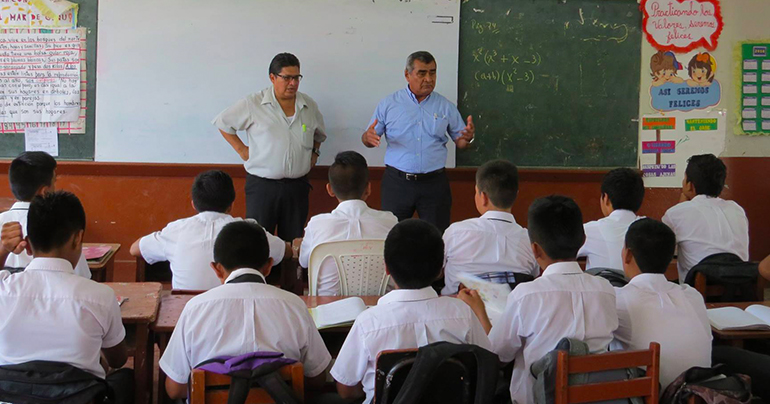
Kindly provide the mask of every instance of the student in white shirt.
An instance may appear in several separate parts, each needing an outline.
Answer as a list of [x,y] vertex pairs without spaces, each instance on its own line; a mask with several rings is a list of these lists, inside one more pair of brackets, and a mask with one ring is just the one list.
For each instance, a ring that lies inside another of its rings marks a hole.
[[483,216],[454,223],[444,233],[446,263],[444,274],[445,285],[441,292],[442,296],[457,294],[460,282],[457,276],[461,273],[468,273],[481,276],[494,273],[521,273],[537,277],[541,271],[532,253],[529,237],[526,229],[517,224],[511,211],[518,194],[518,174],[516,166],[507,160],[495,160],[486,163],[477,170],[474,200],[477,210]]
[[625,287],[616,289],[619,326],[614,335],[621,348],[628,350],[648,349],[650,342],[657,342],[661,345],[660,362],[660,380],[663,390],[682,373],[692,367],[711,367],[712,333],[703,298],[699,292],[687,285],[679,285],[669,282],[664,275],[675,251],[676,241],[673,231],[663,223],[650,219],[641,219],[629,226],[622,255],[625,274],[631,280]]
[[[4,262],[4,267],[16,269],[24,268],[32,261],[32,257],[25,250],[26,243],[25,238],[27,223],[27,216],[30,204],[34,197],[56,191],[56,160],[47,153],[39,151],[21,153],[10,165],[8,176],[11,190],[17,201],[9,210],[0,214],[0,224],[3,228],[2,240],[3,248],[0,248],[0,262]],[[91,279],[91,273],[84,255],[81,254],[75,267],[75,273],[87,279]]]
[[8,271],[0,271],[0,305],[4,314],[0,317],[0,365],[20,364],[32,361],[50,361],[68,364],[104,379],[108,369],[99,363],[101,354],[111,368],[120,368],[127,361],[127,351],[120,309],[114,291],[108,286],[77,276],[73,269],[82,254],[82,242],[86,223],[85,212],[77,197],[70,193],[59,191],[34,198],[30,205],[27,227],[28,232],[26,248],[34,257],[25,271],[10,275]]
[[511,399],[520,404],[530,404],[534,402],[532,390],[535,380],[530,371],[530,365],[555,348],[561,338],[573,338],[586,342],[591,352],[596,353],[607,350],[618,324],[614,289],[605,279],[583,273],[576,259],[578,250],[585,240],[581,211],[573,200],[562,196],[550,196],[536,200],[530,207],[528,215],[528,230],[534,256],[543,271],[542,275],[533,281],[521,284],[509,294],[504,312],[499,321],[492,327],[484,309],[484,305],[477,293],[464,289],[458,296],[471,305],[489,334],[493,349],[503,363],[515,361],[510,387]]
[[273,261],[268,254],[268,244],[265,231],[254,222],[240,221],[227,224],[218,234],[213,251],[214,261],[210,264],[221,285],[191,299],[184,308],[159,364],[160,368],[167,374],[166,391],[172,399],[182,399],[187,397],[187,384],[191,370],[203,361],[219,356],[235,356],[260,351],[284,353],[287,358],[297,360],[303,364],[306,384],[314,388],[323,385],[331,357],[303,301],[296,295],[265,283],[265,279],[272,267]]
[[607,173],[604,178],[601,187],[600,205],[604,218],[586,223],[584,226],[586,241],[578,253],[578,257],[586,257],[586,271],[595,268],[611,269],[621,272],[623,268],[621,256],[625,234],[630,224],[639,219],[636,213],[642,205],[645,190],[641,175],[635,170],[628,168],[617,168]]
[[[312,217],[306,227],[299,254],[299,265],[308,269],[311,252],[320,244],[333,241],[365,239],[385,239],[388,233],[398,221],[392,213],[368,208],[366,201],[371,193],[367,163],[364,157],[355,151],[345,151],[336,155],[334,163],[329,168],[329,182],[326,186],[328,194],[339,201],[337,208],[330,213],[320,214]],[[340,281],[335,262],[328,258],[321,266],[318,273],[317,294],[321,296],[335,296],[340,294]]]
[[387,270],[394,280],[397,288],[379,299],[377,306],[370,308],[358,316],[347,337],[331,370],[331,374],[337,382],[337,390],[344,400],[365,398],[365,402],[370,404],[374,395],[375,366],[378,353],[384,350],[417,348],[431,343],[443,341],[460,344],[474,344],[486,349],[490,349],[489,341],[479,321],[469,306],[458,299],[438,296],[430,285],[439,277],[443,261],[443,244],[439,230],[430,223],[416,219],[408,219],[397,224],[386,237],[384,256]]
[[727,173],[724,163],[712,154],[695,155],[689,159],[682,185],[682,192],[679,203],[668,210],[661,220],[675,232],[678,245],[678,270],[680,283],[684,283],[687,274],[691,268],[709,256],[720,253],[732,253],[746,262],[749,258],[749,245],[748,220],[744,211],[736,202],[719,198],[724,186]]
[[[223,171],[211,170],[199,174],[195,179],[191,191],[193,208],[199,213],[194,216],[182,219],[169,223],[164,229],[140,238],[134,242],[129,251],[134,256],[141,256],[150,264],[162,261],[169,261],[172,274],[172,288],[184,290],[208,290],[221,284],[216,275],[208,266],[212,262],[214,242],[219,232],[226,224],[244,219],[232,217],[230,213],[235,199],[235,191],[231,177]],[[291,249],[289,244],[271,234],[267,234],[270,250],[270,256],[276,264],[281,261],[287,253],[291,256]]]

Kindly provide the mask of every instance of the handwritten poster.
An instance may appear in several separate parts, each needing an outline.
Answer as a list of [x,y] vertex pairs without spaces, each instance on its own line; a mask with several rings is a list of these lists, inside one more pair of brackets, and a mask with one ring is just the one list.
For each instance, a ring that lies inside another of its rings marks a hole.
[[[48,29],[59,28],[71,29],[77,27],[77,19],[78,5],[74,4],[72,8],[63,12],[56,19],[45,15],[50,13],[50,9],[46,7],[42,9],[26,0],[0,0],[0,29],[11,28],[44,28]],[[47,4],[41,1],[39,4],[44,6]]]
[[0,113],[0,122],[69,122],[78,120],[81,108],[80,101],[80,37],[78,33],[37,33],[15,34],[0,34]]
[[703,47],[710,51],[716,50],[718,39],[724,26],[719,0],[642,0],[640,5],[643,12],[643,29],[648,41],[652,46],[661,51],[688,52],[698,47]]
[[650,90],[652,108],[659,111],[689,111],[709,108],[715,106],[720,102],[722,93],[720,84],[716,77],[718,65],[716,60],[710,52],[692,52],[688,54],[676,54],[670,51],[659,51],[651,57],[649,73],[652,78]]

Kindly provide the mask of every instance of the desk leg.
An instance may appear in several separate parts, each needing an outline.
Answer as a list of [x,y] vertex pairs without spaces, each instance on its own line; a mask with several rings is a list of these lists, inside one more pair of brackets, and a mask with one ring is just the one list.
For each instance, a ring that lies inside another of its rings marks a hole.
[[[166,395],[165,384],[166,376],[162,369],[159,368],[158,387],[158,403],[163,404],[171,404],[172,400]],[[161,358],[164,352],[167,347],[170,334],[168,333],[160,333],[156,335],[158,340],[159,354]]]
[[136,404],[143,404],[151,402],[153,371],[154,349],[150,344],[153,336],[147,323],[136,324],[136,342],[134,362],[135,380],[135,400]]

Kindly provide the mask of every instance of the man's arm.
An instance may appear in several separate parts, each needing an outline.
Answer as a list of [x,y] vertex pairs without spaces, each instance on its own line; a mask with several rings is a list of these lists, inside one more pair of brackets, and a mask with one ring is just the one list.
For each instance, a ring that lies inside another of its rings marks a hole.
[[492,325],[486,312],[484,303],[476,290],[465,289],[461,289],[458,293],[457,297],[464,302],[469,305],[481,324],[486,334],[489,334],[492,328]]
[[238,154],[243,161],[247,161],[249,158],[249,147],[245,145],[239,137],[235,134],[231,134],[224,131],[220,129],[220,132],[224,138]]
[[18,254],[24,251],[27,245],[27,241],[24,240],[23,231],[20,222],[8,222],[3,225],[0,234],[0,241],[2,244],[2,248],[0,248],[0,264],[4,264],[7,258],[11,253]]
[[770,281],[770,255],[764,259],[760,262],[759,267],[759,272],[761,276]]
[[356,386],[348,386],[341,383],[337,382],[337,389],[338,393],[342,399],[347,400],[352,400],[364,397],[365,395],[362,383],[359,382]]
[[366,147],[371,148],[379,146],[381,141],[380,137],[377,133],[375,128],[379,121],[376,118],[373,123],[369,127],[366,132],[363,133],[362,138],[362,142]]
[[101,350],[106,360],[110,367],[116,369],[122,367],[126,362],[128,357],[128,353],[127,346],[125,340],[122,340],[119,344],[115,346],[110,348],[105,348]]
[[475,126],[472,120],[472,116],[467,116],[467,124],[465,128],[459,133],[462,135],[455,140],[456,146],[460,149],[464,149],[468,147],[474,139],[475,133]]
[[165,382],[166,392],[171,399],[175,400],[186,399],[187,397],[188,385],[178,383],[167,377]]
[[317,163],[317,161],[320,156],[314,151],[319,150],[320,150],[320,146],[321,142],[318,141],[314,141],[313,146],[313,150],[311,153],[311,168],[315,167]]
[[132,256],[137,257],[141,257],[140,242],[142,238],[141,237],[135,241],[131,246],[129,251]]

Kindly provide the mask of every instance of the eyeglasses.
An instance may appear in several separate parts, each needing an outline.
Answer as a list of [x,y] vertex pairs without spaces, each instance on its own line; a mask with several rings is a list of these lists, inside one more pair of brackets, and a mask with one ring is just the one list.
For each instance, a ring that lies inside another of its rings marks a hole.
[[302,80],[303,76],[301,75],[291,76],[293,75],[286,75],[276,74],[276,76],[281,78],[285,81],[289,82],[294,81],[300,82]]

